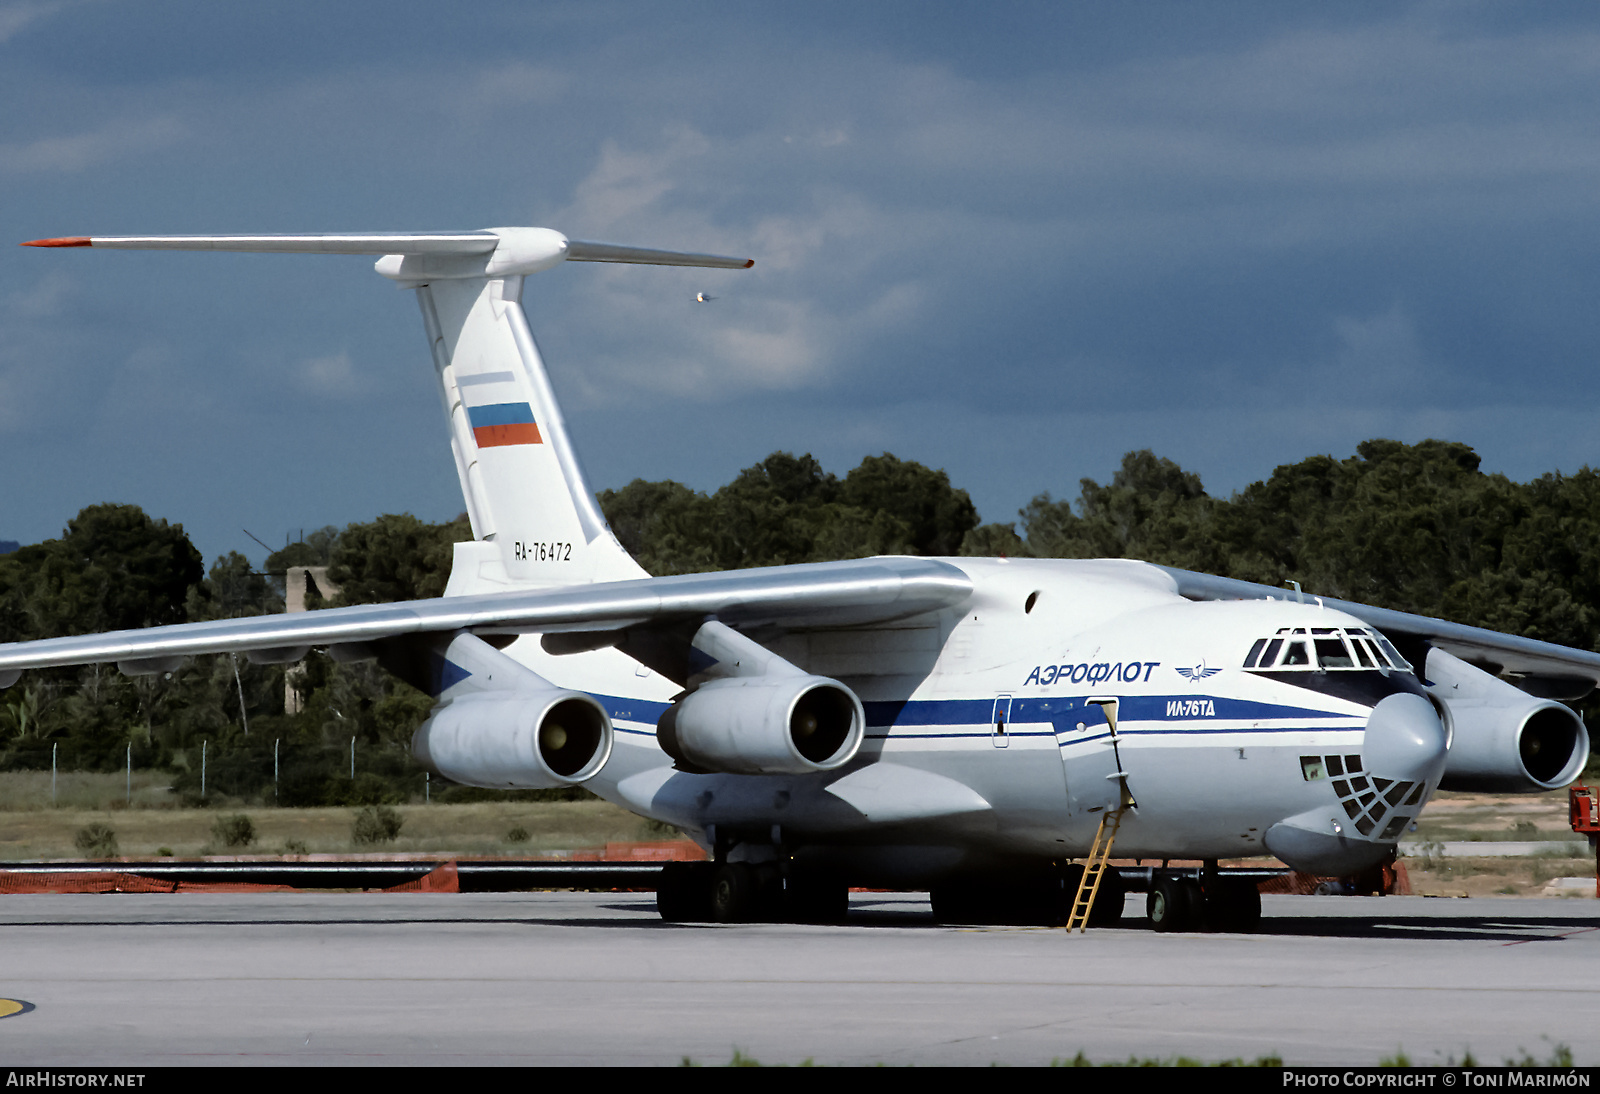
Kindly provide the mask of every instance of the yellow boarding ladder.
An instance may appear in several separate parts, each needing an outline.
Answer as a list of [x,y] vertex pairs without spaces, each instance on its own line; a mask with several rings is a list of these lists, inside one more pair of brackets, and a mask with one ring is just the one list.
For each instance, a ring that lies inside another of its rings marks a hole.
[[1116,835],[1127,806],[1126,802],[1103,814],[1083,872],[1066,928],[1069,933],[1076,927],[1081,933],[1085,930]]

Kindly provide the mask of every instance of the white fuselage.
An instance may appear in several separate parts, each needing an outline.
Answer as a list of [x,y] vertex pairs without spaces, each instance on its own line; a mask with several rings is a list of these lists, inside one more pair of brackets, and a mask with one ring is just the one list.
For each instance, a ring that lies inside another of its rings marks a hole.
[[[1347,818],[1331,778],[1308,776],[1307,758],[1358,756],[1372,705],[1401,675],[1397,670],[1263,674],[1241,668],[1254,643],[1279,631],[1361,627],[1360,621],[1315,605],[1265,601],[1194,603],[1177,596],[1161,570],[1130,560],[947,559],[971,576],[975,592],[964,607],[868,628],[794,632],[766,640],[771,649],[808,672],[834,677],[854,689],[866,705],[867,737],[859,757],[842,771],[790,776],[695,774],[678,771],[656,742],[656,720],[681,689],[613,649],[558,657],[544,653],[531,635],[506,651],[555,684],[591,693],[609,708],[616,731],[615,752],[588,788],[633,811],[674,824],[709,846],[722,834],[842,855],[896,880],[1010,860],[1066,858],[1085,855],[1103,812],[1119,803],[1121,769],[1134,802],[1117,839],[1118,855],[1169,859],[1237,858],[1267,854],[1263,834],[1280,821],[1321,809],[1332,826]],[[1350,693],[1368,691],[1364,698],[1331,694],[1324,684],[1332,676]],[[1410,820],[1426,795],[1407,806]]]

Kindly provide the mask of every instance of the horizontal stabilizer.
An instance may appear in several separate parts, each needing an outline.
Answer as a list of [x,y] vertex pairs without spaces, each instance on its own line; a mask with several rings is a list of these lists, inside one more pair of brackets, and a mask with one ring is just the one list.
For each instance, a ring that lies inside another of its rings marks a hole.
[[[212,251],[267,253],[349,254],[395,256],[379,263],[379,272],[401,281],[482,276],[497,277],[530,273],[549,268],[563,260],[730,269],[752,268],[754,259],[573,240],[554,230],[540,228],[508,227],[464,232],[95,236],[70,236],[26,241],[24,247],[90,247],[106,249]],[[427,262],[429,258],[458,260],[444,265]]]
[[279,253],[362,254],[439,254],[464,255],[492,253],[500,238],[490,231],[444,233],[350,233],[290,235],[199,235],[85,236],[27,241],[23,246],[46,247],[89,246],[108,249],[169,250]]
[[567,258],[571,261],[622,263],[736,269],[753,267],[754,259],[680,252],[623,246],[604,243],[570,240],[568,244]]

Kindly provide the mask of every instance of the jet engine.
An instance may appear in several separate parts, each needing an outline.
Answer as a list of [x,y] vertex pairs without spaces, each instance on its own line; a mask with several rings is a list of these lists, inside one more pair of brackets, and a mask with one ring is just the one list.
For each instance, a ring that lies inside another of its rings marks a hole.
[[827,678],[809,675],[722,678],[706,683],[670,707],[658,722],[658,738],[664,750],[680,764],[705,771],[745,774],[804,774],[835,769],[853,759],[863,740],[865,719],[861,702],[846,686]]
[[578,784],[595,775],[609,759],[613,743],[613,728],[604,707],[587,694],[553,688],[491,695],[479,694],[457,698],[436,709],[413,736],[412,753],[419,762],[452,781],[466,785],[495,788],[548,789]]
[[1439,649],[1428,652],[1425,672],[1432,694],[1443,701],[1448,708],[1454,736],[1439,789],[1488,791],[1506,793],[1534,793],[1562,787],[1578,776],[1589,755],[1589,736],[1578,714],[1554,700],[1536,698]]

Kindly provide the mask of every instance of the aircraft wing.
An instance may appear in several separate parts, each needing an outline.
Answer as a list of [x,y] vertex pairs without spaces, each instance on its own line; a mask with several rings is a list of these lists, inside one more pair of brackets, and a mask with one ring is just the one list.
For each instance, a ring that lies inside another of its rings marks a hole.
[[1356,617],[1389,635],[1418,639],[1469,662],[1492,671],[1538,678],[1559,692],[1562,682],[1587,681],[1589,685],[1600,684],[1600,654],[1418,615],[1244,581],[1159,566],[1176,581],[1178,594],[1192,600],[1272,599],[1313,601]]
[[10,686],[24,669],[115,661],[130,671],[157,671],[166,662],[191,655],[233,652],[258,653],[267,661],[297,661],[308,647],[354,645],[402,635],[466,630],[481,634],[605,631],[651,622],[714,616],[724,622],[747,625],[838,626],[885,622],[963,603],[972,591],[969,576],[950,564],[927,558],[893,557],[676,576],[327,609],[297,613],[210,621],[0,645],[0,687]]

